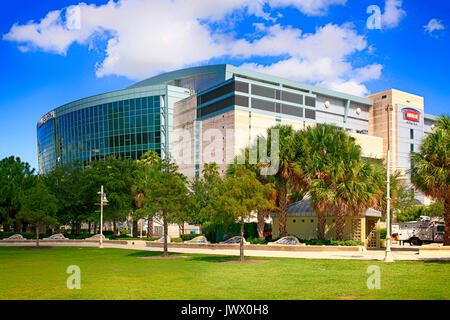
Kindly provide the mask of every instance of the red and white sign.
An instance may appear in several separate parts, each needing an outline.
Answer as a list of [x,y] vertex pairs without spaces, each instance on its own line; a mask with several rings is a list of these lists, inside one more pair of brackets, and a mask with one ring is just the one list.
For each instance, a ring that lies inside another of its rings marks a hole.
[[419,112],[416,111],[411,109],[406,109],[404,115],[405,115],[405,119],[411,121],[415,122],[419,122],[420,116]]

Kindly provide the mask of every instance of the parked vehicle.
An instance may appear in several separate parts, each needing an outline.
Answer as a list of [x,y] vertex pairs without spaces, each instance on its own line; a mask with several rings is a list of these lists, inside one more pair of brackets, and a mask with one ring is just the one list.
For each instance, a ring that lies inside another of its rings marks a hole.
[[425,243],[436,243],[443,242],[443,238],[445,227],[443,223],[436,219],[429,219],[431,217],[421,216],[419,221],[414,221],[403,223],[397,223],[392,225],[392,236],[394,240],[403,241],[409,242],[412,245],[420,246]]

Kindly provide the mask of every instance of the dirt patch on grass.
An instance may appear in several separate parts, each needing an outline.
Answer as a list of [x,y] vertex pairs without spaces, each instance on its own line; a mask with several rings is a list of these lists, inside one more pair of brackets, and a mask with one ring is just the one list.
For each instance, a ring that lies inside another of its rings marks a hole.
[[27,247],[21,249],[23,250],[41,250],[52,249],[55,247],[45,247],[39,246],[41,247]]
[[357,296],[351,295],[347,296],[340,296],[339,298],[343,300],[353,300],[357,298]]
[[166,257],[160,256],[159,255],[157,256],[139,257],[136,258],[140,259],[174,259],[189,258],[189,256],[170,256]]
[[227,260],[218,260],[214,262],[225,263],[262,263],[274,261],[278,261],[276,260],[247,260],[242,261],[238,259],[231,259]]

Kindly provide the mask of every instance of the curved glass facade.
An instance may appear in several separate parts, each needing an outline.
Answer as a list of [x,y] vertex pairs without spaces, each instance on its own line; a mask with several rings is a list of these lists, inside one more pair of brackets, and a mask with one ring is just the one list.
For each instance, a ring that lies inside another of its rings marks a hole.
[[138,89],[118,91],[80,100],[58,108],[45,116],[39,121],[37,129],[39,160],[39,168],[41,173],[47,173],[60,163],[68,163],[74,160],[80,160],[86,165],[91,161],[113,155],[118,158],[129,159],[139,159],[147,150],[153,150],[164,157],[168,150],[169,130],[165,128],[171,125],[168,116],[173,102],[183,99],[189,95],[189,91],[185,89],[162,85]]

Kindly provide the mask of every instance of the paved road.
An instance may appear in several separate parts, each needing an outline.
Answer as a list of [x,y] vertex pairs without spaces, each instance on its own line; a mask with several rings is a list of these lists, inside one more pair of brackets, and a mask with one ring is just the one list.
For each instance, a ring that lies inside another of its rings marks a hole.
[[[290,258],[325,259],[344,259],[367,260],[383,260],[384,256],[384,250],[367,250],[363,252],[329,252],[325,251],[315,252],[289,251],[246,250],[244,254],[248,257],[267,257]],[[431,252],[419,255],[419,247],[393,247],[392,252],[395,260],[441,260],[450,261],[450,250]],[[180,253],[204,254],[238,256],[239,254],[239,249],[219,249],[185,248],[169,248],[169,252]],[[113,248],[152,251],[161,251],[161,248],[156,248],[140,246],[130,246],[104,242],[104,248]],[[95,247],[99,246],[95,242],[73,243],[52,243],[50,244],[41,243],[42,246],[81,247]],[[2,243],[0,240],[0,246],[32,246],[32,243]]]

